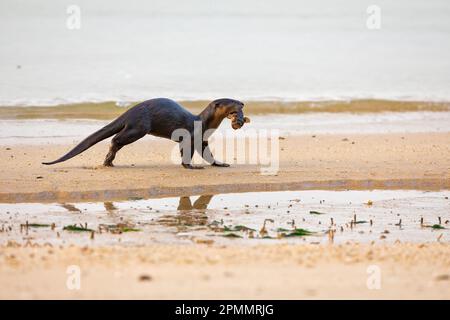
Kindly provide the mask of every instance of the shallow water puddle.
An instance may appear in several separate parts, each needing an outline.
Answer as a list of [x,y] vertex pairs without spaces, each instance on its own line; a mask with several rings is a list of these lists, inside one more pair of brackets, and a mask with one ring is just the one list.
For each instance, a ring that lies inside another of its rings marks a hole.
[[171,243],[241,244],[282,243],[305,243],[382,242],[450,242],[450,191],[433,192],[415,191],[289,191],[210,195],[174,198],[150,199],[132,199],[120,202],[47,204],[0,204],[0,243],[5,244],[11,241],[29,245],[37,244],[88,244],[93,245]]

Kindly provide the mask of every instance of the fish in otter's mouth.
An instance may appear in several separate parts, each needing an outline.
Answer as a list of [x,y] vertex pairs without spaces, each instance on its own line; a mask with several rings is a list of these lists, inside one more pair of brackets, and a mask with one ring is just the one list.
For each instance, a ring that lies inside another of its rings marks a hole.
[[231,118],[232,125],[231,125],[234,130],[240,129],[244,124],[245,123],[249,123],[250,121],[250,119],[249,118],[244,116],[243,113],[239,112],[241,113],[235,113],[231,115],[230,116],[230,120]]

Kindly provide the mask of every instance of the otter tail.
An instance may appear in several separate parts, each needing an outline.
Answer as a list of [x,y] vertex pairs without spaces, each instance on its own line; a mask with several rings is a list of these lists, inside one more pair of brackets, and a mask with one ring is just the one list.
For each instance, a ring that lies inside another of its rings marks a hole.
[[50,165],[65,161],[72,158],[77,155],[99,142],[117,133],[122,130],[125,125],[124,120],[120,117],[96,132],[92,134],[79,143],[79,144],[66,154],[58,159],[54,161],[48,162],[41,162],[45,165]]

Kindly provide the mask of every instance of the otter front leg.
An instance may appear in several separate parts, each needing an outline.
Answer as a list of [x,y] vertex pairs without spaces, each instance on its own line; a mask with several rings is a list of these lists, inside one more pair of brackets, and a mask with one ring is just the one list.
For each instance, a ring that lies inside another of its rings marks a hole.
[[180,152],[182,160],[182,166],[186,169],[204,169],[204,167],[200,166],[196,166],[191,164],[192,159],[194,152],[194,144],[183,143],[183,141],[182,140],[179,144]]
[[218,162],[220,161],[215,160],[210,149],[207,141],[204,141],[202,145],[202,152],[201,154],[203,159],[209,163],[213,166],[222,167],[229,167],[230,165],[226,163]]

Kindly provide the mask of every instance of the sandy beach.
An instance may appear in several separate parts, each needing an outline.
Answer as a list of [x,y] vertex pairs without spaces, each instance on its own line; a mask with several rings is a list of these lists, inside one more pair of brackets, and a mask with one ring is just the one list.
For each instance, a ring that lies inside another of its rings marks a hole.
[[[358,0],[334,1],[197,1],[141,0],[131,2],[103,0],[66,3],[56,0],[17,1],[1,0],[0,5],[0,249],[0,299],[232,299],[450,299],[450,9],[448,0],[412,1],[402,0],[365,3]],[[206,138],[214,156],[209,166],[198,154],[183,166],[200,165],[204,169],[187,171],[181,164],[178,140],[207,150]],[[301,316],[303,308],[294,310]]]
[[[175,246],[153,245],[141,247],[108,247],[104,248],[56,247],[16,247],[12,244],[8,247],[2,247],[0,257],[0,286],[9,289],[0,291],[0,298],[39,299],[47,298],[56,299],[74,298],[147,299],[381,299],[448,299],[450,295],[450,244],[398,244],[387,246],[358,245],[326,246],[315,245],[240,247],[213,247],[202,244],[191,246]],[[78,265],[81,277],[80,290],[69,290],[67,286],[69,266]],[[371,277],[379,275],[380,279],[373,282]]]
[[[243,245],[191,237],[183,244],[158,243],[150,233],[144,244],[127,244],[125,235],[114,238],[115,244],[105,244],[97,239],[89,240],[89,234],[77,236],[65,235],[61,244],[52,243],[56,230],[47,238],[38,233],[12,235],[8,228],[18,228],[14,221],[23,222],[19,215],[9,222],[5,214],[0,257],[0,286],[9,289],[0,291],[1,298],[114,298],[185,299],[294,299],[401,298],[450,299],[450,247],[447,226],[425,243],[406,243],[398,240],[389,244],[378,241],[360,244],[354,241],[336,244],[315,244],[314,240],[294,243]],[[108,147],[107,143],[100,143],[81,155],[67,162],[51,167],[40,165],[41,161],[57,158],[73,146],[44,144],[3,146],[0,170],[1,181],[0,200],[3,204],[27,202],[54,203],[72,203],[90,201],[111,201],[238,192],[296,190],[368,190],[372,189],[437,191],[450,189],[450,133],[408,133],[407,134],[319,135],[287,136],[280,139],[280,167],[277,175],[261,175],[259,165],[234,164],[229,168],[215,168],[207,166],[204,170],[186,170],[169,159],[174,143],[162,140],[143,140],[124,148],[119,154],[114,168],[104,168],[99,166]],[[77,265],[81,271],[81,290],[70,290],[67,286],[67,267]],[[381,287],[375,290],[367,284],[374,269],[381,272]],[[112,221],[120,221],[127,216],[126,211]],[[444,208],[443,221],[450,219]],[[79,210],[63,205],[69,210]]]
[[203,170],[195,171],[185,170],[179,164],[171,162],[170,156],[175,144],[167,140],[143,140],[122,149],[118,154],[115,168],[104,168],[100,166],[108,149],[108,144],[100,143],[70,161],[50,167],[41,165],[41,161],[56,159],[70,149],[74,145],[26,145],[2,146],[4,155],[0,160],[0,202],[40,202],[114,200],[135,197],[155,197],[257,191],[309,189],[408,189],[437,190],[450,188],[450,133],[415,133],[407,134],[336,135],[288,136],[279,141],[280,155],[279,172],[275,175],[261,175],[260,165],[234,164],[229,168],[216,168],[208,166]]

